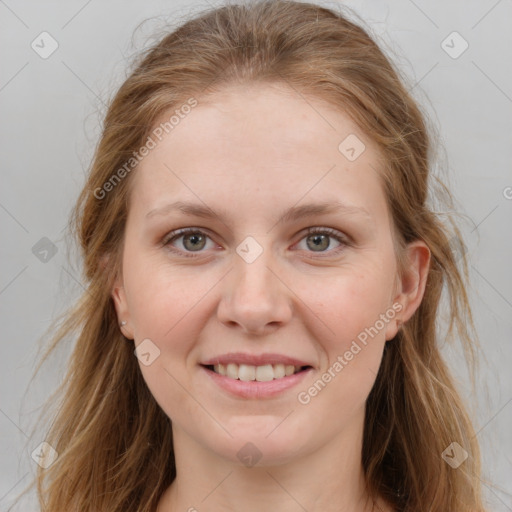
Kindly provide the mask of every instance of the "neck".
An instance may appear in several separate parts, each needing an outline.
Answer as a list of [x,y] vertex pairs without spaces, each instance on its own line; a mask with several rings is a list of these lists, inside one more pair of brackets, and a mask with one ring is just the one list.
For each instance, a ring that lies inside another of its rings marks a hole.
[[291,461],[277,465],[246,467],[228,460],[199,444],[183,431],[173,425],[173,434],[177,474],[176,478],[161,499],[157,512],[174,512],[179,511],[200,512],[228,511],[259,512],[266,509],[275,512],[295,512],[302,509],[311,512],[377,512],[389,510],[380,502],[374,507],[365,490],[365,483],[361,460],[363,415],[349,430],[341,433],[327,444]]

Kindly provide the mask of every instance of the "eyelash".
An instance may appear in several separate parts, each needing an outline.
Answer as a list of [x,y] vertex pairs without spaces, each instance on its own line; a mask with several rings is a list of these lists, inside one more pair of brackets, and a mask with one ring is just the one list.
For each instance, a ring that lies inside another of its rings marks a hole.
[[[184,228],[172,232],[165,236],[161,244],[173,252],[190,257],[199,257],[202,251],[198,251],[195,255],[191,250],[190,252],[179,250],[170,245],[172,242],[185,235],[190,234],[200,234],[211,239],[211,237],[203,230],[196,228]],[[329,251],[321,251],[318,253],[322,258],[321,254],[325,252],[336,254],[346,247],[350,245],[349,241],[346,236],[331,228],[308,228],[307,233],[298,242],[309,236],[316,234],[325,234],[334,239],[340,243],[340,247],[334,249]]]

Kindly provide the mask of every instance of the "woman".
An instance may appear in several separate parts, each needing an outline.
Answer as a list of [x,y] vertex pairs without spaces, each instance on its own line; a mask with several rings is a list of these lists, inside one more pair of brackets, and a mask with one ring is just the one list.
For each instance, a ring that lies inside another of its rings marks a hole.
[[442,290],[445,286],[450,310],[449,335],[457,333],[472,361],[471,317],[463,277],[449,243],[454,238],[429,207],[431,144],[423,116],[389,61],[364,30],[333,11],[306,2],[262,1],[213,9],[179,27],[148,51],[112,101],[88,179],[74,209],[73,224],[83,251],[87,291],[59,330],[47,356],[64,337],[76,331],[78,337],[63,386],[62,404],[46,440],[55,460],[39,470],[37,482],[42,511],[292,511],[481,512],[479,451],[471,424],[440,352],[436,327]]

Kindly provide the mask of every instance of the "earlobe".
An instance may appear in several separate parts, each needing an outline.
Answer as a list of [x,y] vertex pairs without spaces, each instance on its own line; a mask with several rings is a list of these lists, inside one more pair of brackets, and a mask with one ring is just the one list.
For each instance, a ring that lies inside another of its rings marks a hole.
[[387,340],[391,339],[395,336],[401,325],[410,319],[421,303],[425,290],[430,264],[431,253],[427,245],[422,240],[417,240],[407,245],[406,250],[406,264],[403,273],[398,282],[398,291],[393,303],[401,306],[395,317],[394,321],[389,323],[386,335]]
[[130,339],[133,339],[133,334],[130,321],[130,317],[126,295],[125,289],[123,285],[122,280],[118,277],[115,282],[111,294],[117,315],[119,327],[124,336]]

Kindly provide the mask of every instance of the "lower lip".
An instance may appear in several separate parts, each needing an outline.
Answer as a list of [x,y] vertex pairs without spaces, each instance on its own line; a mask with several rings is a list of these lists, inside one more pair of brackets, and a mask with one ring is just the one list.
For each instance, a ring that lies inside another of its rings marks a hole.
[[292,375],[264,382],[252,381],[245,381],[234,379],[218,374],[213,371],[201,366],[201,368],[208,376],[215,383],[224,390],[233,395],[244,398],[260,399],[273,397],[283,392],[292,388],[302,381],[313,369],[312,368],[296,373]]

